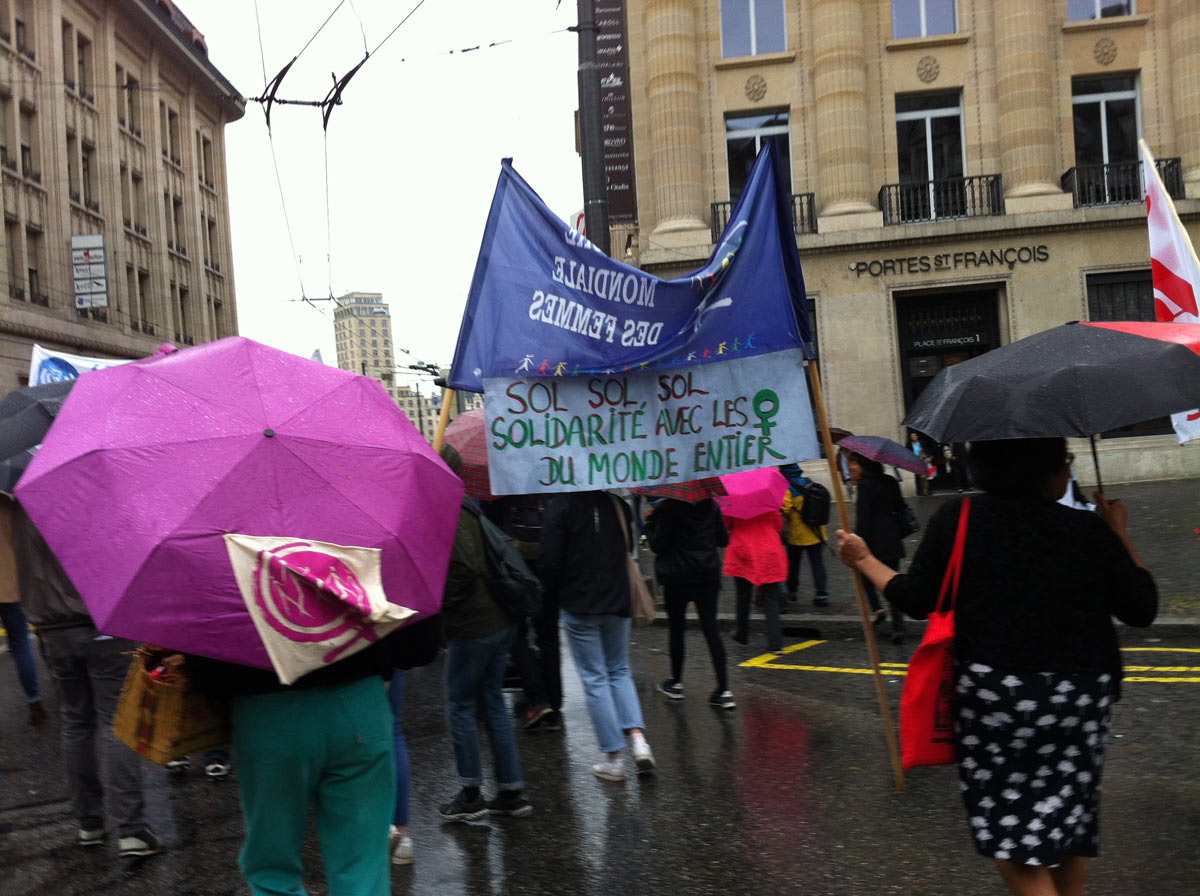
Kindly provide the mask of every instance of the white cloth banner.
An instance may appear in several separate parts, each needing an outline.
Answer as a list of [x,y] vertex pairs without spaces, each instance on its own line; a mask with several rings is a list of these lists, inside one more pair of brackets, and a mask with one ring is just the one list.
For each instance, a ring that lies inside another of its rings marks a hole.
[[392,631],[417,611],[388,602],[382,587],[379,549],[344,546],[302,539],[225,534],[225,541],[236,580],[253,622],[282,684],[287,685],[309,672],[360,651]]
[[105,368],[129,362],[125,359],[96,358],[80,356],[49,350],[35,343],[32,350],[29,382],[30,386],[75,379],[83,373]]
[[[1144,141],[1140,141],[1146,193],[1149,237],[1156,316],[1157,322],[1200,323],[1200,264],[1188,234],[1180,221],[1172,200],[1158,174],[1154,158]],[[1200,438],[1200,409],[1172,415],[1172,423],[1180,444]]]
[[818,457],[819,452],[806,383],[802,350],[793,349],[745,358],[671,370],[632,374],[484,380],[489,472],[493,494],[521,494],[670,484]]

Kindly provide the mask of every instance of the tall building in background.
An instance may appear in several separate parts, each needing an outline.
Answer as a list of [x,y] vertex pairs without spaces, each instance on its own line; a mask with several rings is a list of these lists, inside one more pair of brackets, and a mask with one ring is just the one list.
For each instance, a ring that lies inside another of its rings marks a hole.
[[0,0],[0,178],[3,195],[4,245],[0,265],[0,393],[26,383],[33,343],[65,353],[123,358],[145,357],[166,341],[186,346],[237,334],[225,161],[224,125],[243,117],[245,105],[240,93],[209,61],[204,38],[173,4],[152,0]]
[[[831,419],[839,426],[907,440],[900,421],[940,369],[1069,320],[1154,320],[1154,302],[1138,138],[1145,138],[1194,243],[1200,239],[1200,2],[1185,0],[607,0],[596,2],[602,82],[612,246],[648,271],[670,278],[695,269],[711,254],[764,141],[774,139],[780,147]],[[1200,452],[1178,449],[1166,418],[1106,435],[1100,443],[1101,467],[1114,482],[1200,474]]]
[[390,310],[381,293],[351,292],[337,298],[334,316],[335,333],[338,368],[376,379],[428,440],[432,440],[436,426],[436,412],[418,389],[397,385],[393,338]]

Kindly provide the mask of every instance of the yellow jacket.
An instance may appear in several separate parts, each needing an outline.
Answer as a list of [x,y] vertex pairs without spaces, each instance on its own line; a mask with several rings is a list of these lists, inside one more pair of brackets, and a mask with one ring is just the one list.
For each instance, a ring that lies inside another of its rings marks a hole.
[[800,512],[805,498],[801,495],[793,496],[790,491],[784,495],[782,507],[786,520],[785,537],[788,544],[803,546],[815,544],[826,541],[826,526],[812,527],[802,521]]

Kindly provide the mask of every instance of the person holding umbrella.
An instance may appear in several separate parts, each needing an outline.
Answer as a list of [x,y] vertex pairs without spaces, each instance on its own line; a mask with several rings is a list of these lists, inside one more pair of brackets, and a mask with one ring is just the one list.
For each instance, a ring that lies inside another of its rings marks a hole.
[[[855,524],[855,533],[861,537],[875,556],[889,568],[898,570],[904,550],[900,533],[899,520],[903,500],[896,480],[885,473],[881,464],[852,451],[846,451],[846,458],[852,481],[857,485]],[[902,644],[906,634],[903,613],[898,605],[889,601],[891,620],[891,642]],[[887,614],[882,608],[877,590],[869,578],[864,578],[863,585],[872,613],[872,623],[879,623]]]
[[881,589],[892,604],[921,619],[933,611],[959,529],[965,526],[961,571],[955,602],[954,726],[961,792],[977,851],[992,860],[1010,892],[1019,896],[1078,896],[1083,893],[1089,858],[1098,855],[1100,782],[1112,705],[1120,696],[1122,666],[1113,616],[1131,626],[1146,627],[1157,613],[1157,587],[1127,534],[1125,505],[1096,493],[1097,513],[1079,512],[1056,503],[1068,484],[1071,459],[1063,437],[972,441],[968,458],[982,496],[947,501],[931,518],[908,571],[903,575],[874,555],[864,538],[838,530],[840,558]]
[[[437,811],[445,820],[474,821],[490,814],[524,817],[534,810],[525,795],[519,752],[513,727],[503,699],[503,682],[509,651],[517,629],[515,621],[491,594],[482,530],[477,510],[470,506],[471,498],[464,495],[450,561],[443,606],[447,651],[445,664],[446,712],[454,749],[456,769],[462,785],[458,794]],[[478,728],[481,717],[486,727],[493,757],[497,798],[484,802],[480,790],[482,775]],[[463,465],[458,451],[447,443],[440,448],[440,455],[454,474],[461,475]]]

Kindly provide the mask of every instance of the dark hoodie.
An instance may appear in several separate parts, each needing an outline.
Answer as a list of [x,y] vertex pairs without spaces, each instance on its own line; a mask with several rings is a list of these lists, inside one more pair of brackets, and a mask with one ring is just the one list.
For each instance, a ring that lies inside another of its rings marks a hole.
[[719,579],[722,573],[722,565],[717,549],[728,544],[729,537],[716,502],[709,498],[693,504],[680,500],[666,499],[658,504],[646,523],[647,536],[655,556],[655,578],[662,585],[685,584]]

